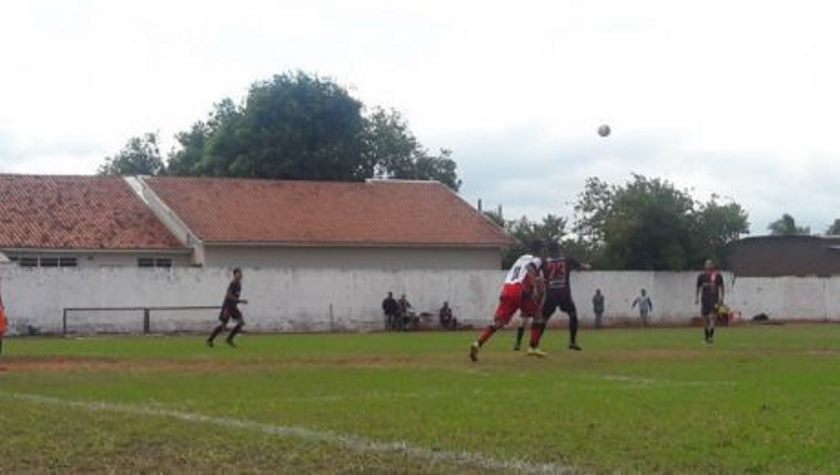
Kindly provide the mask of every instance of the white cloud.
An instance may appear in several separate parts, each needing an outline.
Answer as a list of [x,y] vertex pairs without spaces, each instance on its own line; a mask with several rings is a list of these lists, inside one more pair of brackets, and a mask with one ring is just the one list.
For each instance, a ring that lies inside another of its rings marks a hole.
[[[92,173],[103,156],[116,152],[129,136],[159,129],[169,148],[173,134],[206,115],[212,103],[226,96],[241,98],[250,83],[290,69],[316,71],[348,84],[363,101],[402,109],[421,140],[431,148],[452,147],[462,168],[466,196],[504,205],[512,213],[542,214],[573,198],[590,174],[621,181],[631,171],[668,178],[705,196],[713,191],[730,195],[749,209],[756,233],[785,210],[819,231],[840,214],[834,160],[840,150],[834,137],[835,111],[840,110],[839,30],[833,25],[840,8],[831,2],[695,2],[588,0],[503,2],[375,1],[108,2],[104,1],[5,1],[0,8],[0,55],[5,65],[0,80],[0,138],[14,146],[0,146],[0,171]],[[602,121],[613,125],[614,136],[601,140],[593,132]]]

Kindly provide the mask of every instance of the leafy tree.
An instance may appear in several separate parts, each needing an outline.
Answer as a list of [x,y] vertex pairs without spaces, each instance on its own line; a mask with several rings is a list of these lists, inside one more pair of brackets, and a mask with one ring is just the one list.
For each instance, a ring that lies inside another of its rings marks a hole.
[[132,137],[116,155],[106,158],[105,163],[101,165],[98,171],[99,175],[114,175],[118,176],[133,175],[160,175],[165,169],[159,149],[157,135],[153,133],[147,133],[138,137]]
[[633,269],[681,270],[698,266],[708,257],[724,259],[727,244],[748,231],[747,214],[737,203],[720,204],[716,196],[706,203],[697,203],[686,190],[678,190],[669,182],[659,179],[650,179],[640,175],[633,175],[632,180],[621,186],[611,185],[598,178],[589,178],[575,205],[576,221],[574,229],[578,239],[566,242],[567,247],[572,246],[597,266],[602,268]]
[[620,268],[641,269],[666,269],[679,270],[688,268],[691,256],[690,248],[691,234],[691,214],[695,203],[687,192],[675,189],[669,182],[658,179],[649,179],[639,175],[633,175],[634,180],[624,186],[613,190],[611,204],[603,230],[606,243],[605,251],[608,259]]
[[461,182],[457,175],[457,165],[451,158],[451,150],[441,149],[437,156],[431,154],[421,145],[410,131],[407,122],[400,113],[394,110],[387,110],[376,107],[367,119],[366,139],[366,162],[373,165],[375,176],[383,178],[414,179],[423,180],[437,180],[456,191],[460,188]]
[[829,235],[840,235],[840,219],[835,219],[831,226],[826,230],[826,234]]
[[747,213],[739,204],[733,203],[722,204],[718,202],[718,197],[714,195],[708,202],[700,205],[695,217],[695,229],[694,234],[696,241],[696,253],[694,263],[710,257],[717,262],[725,263],[728,256],[728,245],[738,239],[741,235],[749,232],[749,226]]
[[768,225],[768,229],[771,235],[778,236],[809,235],[810,231],[810,227],[801,227],[797,226],[794,218],[789,214],[785,213],[780,219],[775,221]]
[[536,241],[556,240],[561,241],[566,235],[566,219],[555,215],[549,214],[543,217],[541,221],[531,221],[525,216],[515,220],[506,221],[499,212],[484,212],[488,217],[504,227],[508,233],[517,239],[518,243],[503,252],[502,261],[502,266],[506,269],[513,265],[517,258],[528,251],[529,244]]
[[461,183],[457,175],[457,166],[448,150],[441,150],[438,155],[430,154],[411,133],[405,120],[398,112],[376,107],[367,117],[362,102],[351,96],[347,90],[330,80],[300,72],[275,76],[272,80],[254,83],[243,105],[237,105],[229,98],[217,103],[207,120],[195,123],[190,129],[175,136],[180,146],[170,154],[169,173],[179,175],[196,175],[351,181],[374,177],[432,180],[438,180],[457,191]]

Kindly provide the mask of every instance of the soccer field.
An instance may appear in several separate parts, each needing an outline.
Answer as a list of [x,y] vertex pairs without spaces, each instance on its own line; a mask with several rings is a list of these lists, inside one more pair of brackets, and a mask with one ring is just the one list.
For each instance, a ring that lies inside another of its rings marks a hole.
[[201,337],[105,337],[84,339],[24,338],[6,340],[0,366],[0,472],[142,472],[400,473],[711,472],[840,473],[840,325],[816,325],[752,326],[719,329],[715,346],[703,345],[701,328],[587,331],[580,334],[584,352],[565,351],[566,332],[550,330],[545,339],[546,359],[536,359],[511,351],[512,332],[499,333],[483,350],[479,364],[468,362],[467,351],[475,333],[288,335],[243,335],[239,348],[206,348]]

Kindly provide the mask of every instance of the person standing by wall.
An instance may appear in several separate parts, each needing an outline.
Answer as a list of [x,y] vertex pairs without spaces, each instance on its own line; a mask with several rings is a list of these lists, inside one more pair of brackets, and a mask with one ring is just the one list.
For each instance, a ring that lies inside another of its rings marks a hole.
[[639,307],[640,319],[642,323],[643,327],[647,327],[648,323],[648,318],[650,314],[653,310],[653,304],[651,299],[647,294],[645,289],[641,289],[640,295],[632,302],[631,308],[638,306]]
[[382,303],[382,309],[386,319],[386,330],[392,329],[396,328],[396,324],[399,312],[399,305],[396,299],[393,298],[393,294],[390,290]]
[[604,294],[603,296],[600,289],[597,288],[592,300],[593,307],[593,311],[595,316],[595,328],[602,328],[602,322],[605,306]]

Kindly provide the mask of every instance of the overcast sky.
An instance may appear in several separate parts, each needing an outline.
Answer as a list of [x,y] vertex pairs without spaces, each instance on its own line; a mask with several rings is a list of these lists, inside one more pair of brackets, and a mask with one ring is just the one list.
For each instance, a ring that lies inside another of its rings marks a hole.
[[[128,1],[3,1],[0,8],[0,172],[90,174],[133,135],[159,130],[168,152],[174,134],[205,116],[213,103],[227,96],[240,101],[251,82],[297,68],[332,77],[369,105],[391,106],[403,112],[420,141],[430,148],[452,148],[464,183],[462,192],[472,203],[481,197],[487,206],[504,205],[506,217],[572,213],[569,205],[590,175],[618,183],[628,179],[631,172],[666,178],[702,199],[715,192],[741,203],[749,212],[753,233],[764,233],[768,223],[786,212],[820,233],[840,214],[838,115],[840,108],[840,8],[835,2],[699,1],[414,1]],[[610,123],[614,133],[604,140],[595,133],[600,123]]]

